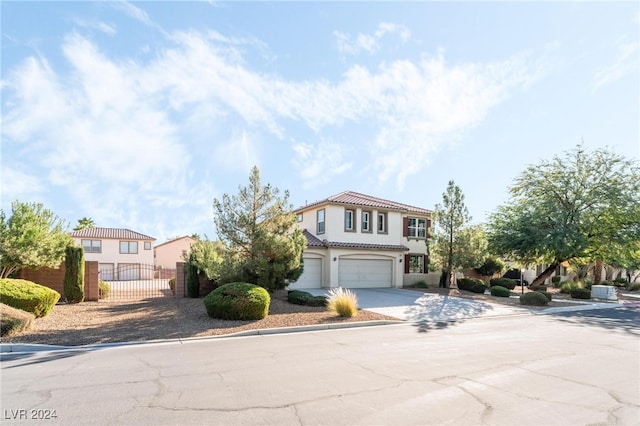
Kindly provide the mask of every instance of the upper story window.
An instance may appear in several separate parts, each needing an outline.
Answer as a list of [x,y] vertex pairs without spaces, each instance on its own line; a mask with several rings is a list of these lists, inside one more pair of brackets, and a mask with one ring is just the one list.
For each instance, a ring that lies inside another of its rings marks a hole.
[[101,240],[84,240],[84,238],[81,242],[85,253],[101,253]]
[[147,250],[151,250],[151,242],[144,242],[144,249]]
[[351,209],[346,209],[345,212],[345,221],[344,225],[345,231],[347,231],[354,232],[356,228],[355,227],[355,211]]
[[361,224],[361,228],[362,232],[371,232],[371,212],[367,211],[363,211],[362,213]]
[[323,234],[325,231],[325,210],[323,209],[317,211],[317,234]]
[[123,254],[137,254],[138,252],[138,242],[136,241],[120,241],[120,253]]
[[380,233],[387,233],[387,213],[382,213],[378,212],[377,232]]
[[297,216],[297,222],[302,222],[303,220],[303,213],[298,213]]
[[408,236],[416,238],[426,238],[427,233],[426,232],[427,224],[427,220],[423,218],[408,218]]

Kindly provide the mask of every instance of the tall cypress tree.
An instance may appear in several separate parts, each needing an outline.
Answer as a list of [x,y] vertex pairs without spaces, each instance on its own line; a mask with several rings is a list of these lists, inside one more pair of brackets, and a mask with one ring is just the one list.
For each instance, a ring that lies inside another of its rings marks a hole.
[[84,278],[85,272],[84,255],[84,251],[82,247],[67,246],[65,254],[65,266],[64,289],[64,295],[67,301],[71,303],[78,303],[84,301]]

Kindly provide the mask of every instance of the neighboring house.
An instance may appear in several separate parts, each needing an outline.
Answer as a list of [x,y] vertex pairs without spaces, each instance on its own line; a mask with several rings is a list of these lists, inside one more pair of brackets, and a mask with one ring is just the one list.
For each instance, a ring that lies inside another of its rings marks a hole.
[[155,246],[154,250],[155,266],[161,268],[176,269],[176,262],[183,262],[184,260],[183,255],[190,253],[191,246],[196,240],[189,236],[184,236],[182,237],[176,238]]
[[342,287],[346,288],[399,287],[427,279],[428,263],[426,240],[429,234],[432,212],[429,210],[350,191],[346,191],[323,200],[306,205],[295,210],[298,226],[303,229],[307,240],[307,248],[303,251],[304,272],[296,282],[289,285],[289,289]]
[[88,228],[83,230],[73,231],[71,235],[75,243],[84,248],[85,260],[97,261],[99,265],[99,278],[105,281],[147,279],[153,278],[153,265],[154,261],[152,245],[155,239],[146,235],[126,229],[110,228]]

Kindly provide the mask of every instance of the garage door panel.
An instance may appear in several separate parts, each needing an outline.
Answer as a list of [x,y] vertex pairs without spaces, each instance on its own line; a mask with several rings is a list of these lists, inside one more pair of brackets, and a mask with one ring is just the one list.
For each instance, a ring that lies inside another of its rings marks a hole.
[[339,286],[346,288],[376,288],[385,287],[387,288],[392,286],[392,260],[368,259],[341,259],[339,266]]
[[293,290],[298,289],[317,288],[321,288],[322,282],[322,259],[312,258],[303,258],[304,264],[303,272],[299,279],[296,282],[289,285],[289,289]]

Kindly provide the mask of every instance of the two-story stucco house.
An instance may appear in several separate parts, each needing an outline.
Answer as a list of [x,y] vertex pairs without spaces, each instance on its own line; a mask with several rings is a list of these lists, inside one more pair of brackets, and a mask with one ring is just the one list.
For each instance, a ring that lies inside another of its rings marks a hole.
[[75,244],[84,247],[85,260],[98,262],[100,279],[107,281],[120,280],[126,280],[149,279],[153,278],[153,269],[154,260],[153,243],[156,239],[146,235],[126,229],[112,228],[89,228],[71,232]]
[[302,228],[307,239],[307,247],[303,253],[304,272],[296,282],[289,285],[290,289],[343,287],[348,288],[401,287],[426,278],[428,263],[426,241],[430,226],[432,211],[351,191],[347,191],[295,209],[298,226]]
[[155,265],[159,268],[165,268],[176,269],[176,263],[184,261],[183,256],[191,251],[191,246],[196,240],[189,236],[184,236],[182,237],[175,238],[155,246],[154,251]]

